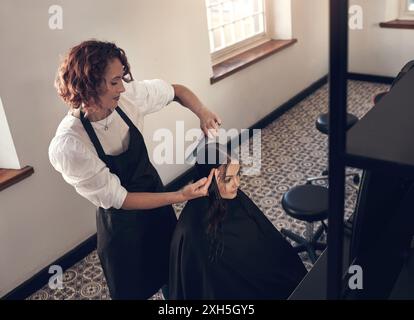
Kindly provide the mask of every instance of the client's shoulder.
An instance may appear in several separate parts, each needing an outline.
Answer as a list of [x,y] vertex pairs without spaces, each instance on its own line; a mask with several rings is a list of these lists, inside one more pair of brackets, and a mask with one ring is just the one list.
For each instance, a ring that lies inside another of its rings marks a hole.
[[263,214],[259,208],[253,200],[246,194],[241,190],[239,189],[237,193],[237,197],[244,207],[250,212],[262,213]]
[[199,197],[201,198],[193,199],[187,202],[180,215],[179,218],[180,223],[184,223],[197,224],[201,223],[203,221],[208,209],[209,204],[209,200],[208,197]]
[[204,212],[208,209],[209,204],[209,200],[208,197],[198,197],[200,198],[193,199],[188,201],[185,206],[182,213],[183,214],[187,213],[192,215]]
[[247,202],[250,204],[251,204],[255,205],[253,201],[251,200],[249,196],[244,193],[241,189],[238,189],[237,194],[237,198],[242,201]]

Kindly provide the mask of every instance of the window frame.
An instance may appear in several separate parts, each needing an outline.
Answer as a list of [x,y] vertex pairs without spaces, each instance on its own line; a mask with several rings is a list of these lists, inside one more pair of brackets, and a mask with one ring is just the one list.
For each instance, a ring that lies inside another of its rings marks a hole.
[[400,12],[399,19],[402,20],[414,20],[414,11],[412,11],[408,10],[409,0],[400,0]]
[[[270,8],[270,0],[263,0],[264,24],[264,31],[261,33],[248,38],[218,50],[214,52],[211,52],[210,34],[210,30],[208,28],[209,47],[212,63],[215,64],[219,63],[231,57],[241,53],[252,48],[260,45],[271,39],[269,35],[270,25],[271,20],[269,6]],[[206,14],[208,19],[207,6],[206,8]]]

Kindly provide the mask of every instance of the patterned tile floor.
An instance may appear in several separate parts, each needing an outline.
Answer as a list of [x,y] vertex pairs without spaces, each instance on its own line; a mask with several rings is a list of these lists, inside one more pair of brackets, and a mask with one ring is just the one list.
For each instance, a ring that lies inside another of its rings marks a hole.
[[[319,175],[327,167],[327,137],[315,129],[315,120],[320,113],[327,112],[328,108],[328,90],[326,85],[262,130],[262,143],[261,147],[262,165],[260,175],[254,176],[242,176],[241,189],[246,192],[272,222],[277,229],[286,228],[298,233],[304,233],[305,229],[304,223],[286,216],[280,204],[281,196],[292,187],[305,182],[308,177]],[[64,288],[53,290],[46,286],[28,298],[33,300],[88,299],[106,300],[111,298],[109,293],[96,251],[64,272]],[[348,111],[360,118],[372,107],[371,100],[376,93],[386,90],[389,86],[356,81],[349,81]],[[349,181],[346,187],[346,200],[345,204],[347,216],[353,211],[356,198],[356,192]],[[300,255],[308,270],[313,266],[305,253]],[[178,215],[182,209],[183,204],[174,206]],[[158,293],[150,299],[162,299],[162,295]]]

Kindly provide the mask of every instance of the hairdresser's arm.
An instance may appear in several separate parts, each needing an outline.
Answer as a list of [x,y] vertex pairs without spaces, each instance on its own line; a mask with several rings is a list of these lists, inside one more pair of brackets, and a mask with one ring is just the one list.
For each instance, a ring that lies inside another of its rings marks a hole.
[[174,101],[176,101],[185,107],[189,109],[194,113],[195,113],[200,120],[200,127],[203,131],[205,135],[208,135],[208,131],[211,130],[215,133],[217,133],[218,128],[221,124],[221,119],[213,112],[208,109],[191,90],[186,87],[182,85],[177,84],[173,84],[174,92],[175,92]]
[[152,209],[176,203],[179,203],[207,195],[210,184],[214,173],[214,168],[208,178],[203,178],[194,183],[188,185],[179,191],[173,192],[150,193],[142,192],[129,192],[126,197],[122,206],[122,209],[127,210],[137,210]]

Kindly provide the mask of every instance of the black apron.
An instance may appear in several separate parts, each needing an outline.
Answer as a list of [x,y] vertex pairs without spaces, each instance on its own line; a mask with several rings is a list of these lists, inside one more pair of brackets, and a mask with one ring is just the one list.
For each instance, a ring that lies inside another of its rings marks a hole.
[[[147,299],[157,292],[168,281],[169,252],[171,239],[176,223],[176,217],[173,209],[171,205],[149,210],[127,210],[111,208],[105,209],[98,207],[97,212],[97,250],[110,293],[112,299]],[[123,187],[129,192],[164,192],[164,187],[156,170],[149,160],[148,154],[142,134],[122,110],[118,107],[115,109],[128,126],[130,138],[128,150],[116,156],[106,155],[89,120],[81,112],[81,121],[98,154],[99,158],[104,162],[112,173],[118,176]]]

